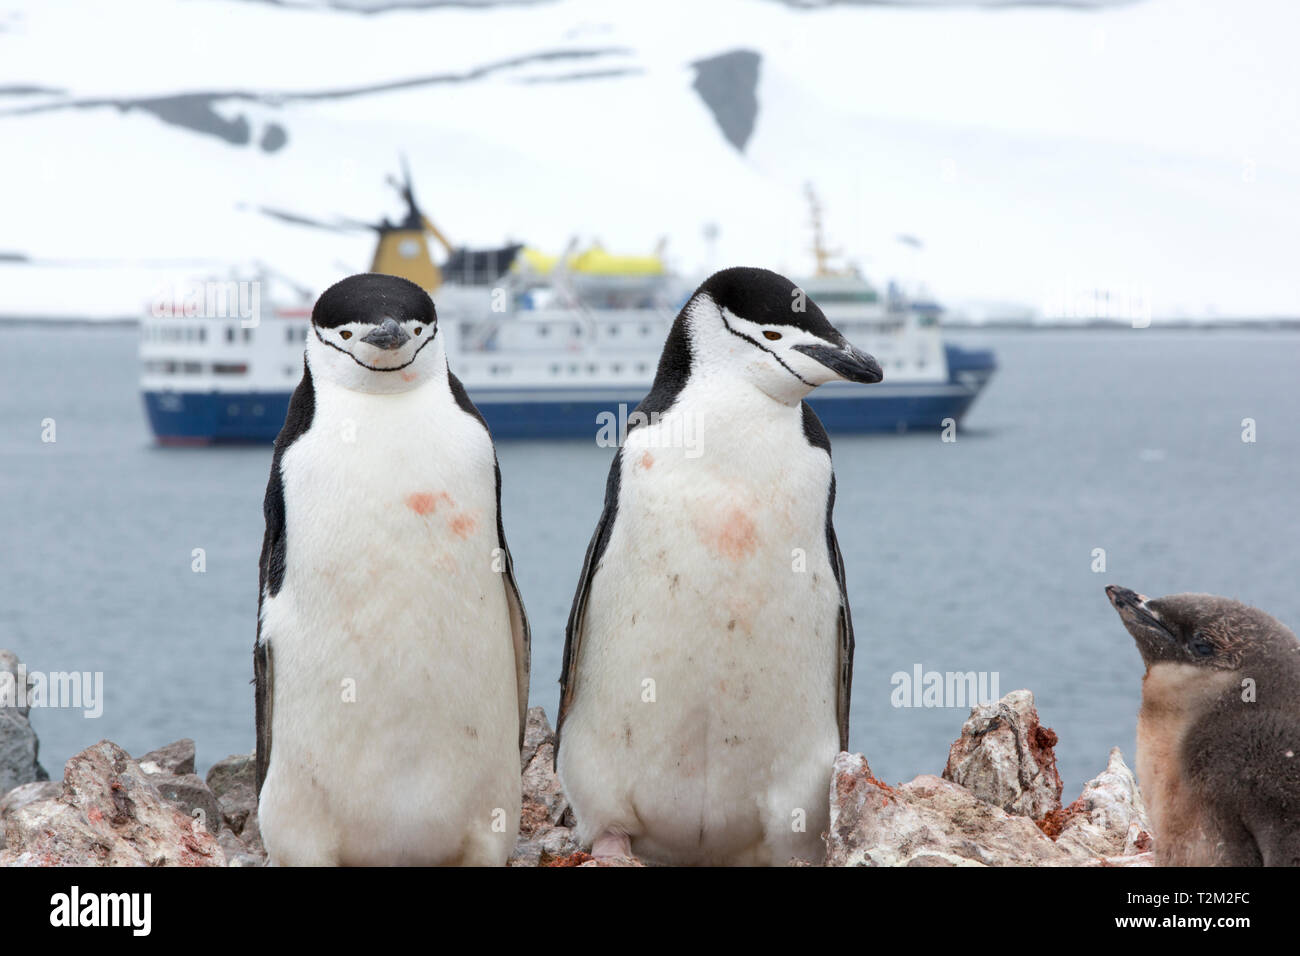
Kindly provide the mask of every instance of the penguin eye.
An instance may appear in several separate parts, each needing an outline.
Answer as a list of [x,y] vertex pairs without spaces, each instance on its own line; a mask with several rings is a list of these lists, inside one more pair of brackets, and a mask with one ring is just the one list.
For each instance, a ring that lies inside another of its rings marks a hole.
[[781,333],[773,331],[767,330],[762,333],[768,340],[775,341],[781,339],[782,337]]
[[413,330],[413,334],[417,336],[421,334],[422,330],[422,326],[416,326]]
[[352,335],[352,332],[347,330],[340,330],[340,337],[345,340],[350,339]]
[[1206,640],[1199,633],[1194,635],[1190,646],[1193,653],[1199,657],[1207,657],[1212,656],[1214,652],[1214,648],[1213,644]]

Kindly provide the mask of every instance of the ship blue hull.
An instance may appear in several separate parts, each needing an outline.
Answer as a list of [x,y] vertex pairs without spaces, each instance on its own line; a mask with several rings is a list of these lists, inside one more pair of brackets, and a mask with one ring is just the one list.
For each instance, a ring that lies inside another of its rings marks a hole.
[[[942,429],[949,420],[959,424],[997,366],[991,351],[969,350],[947,345],[949,381],[945,383],[828,387],[815,392],[809,401],[831,435]],[[237,393],[143,392],[149,423],[160,442],[167,444],[252,443],[273,441],[286,418],[290,392]],[[539,393],[525,390],[515,393],[503,390],[472,396],[497,439],[593,439],[605,424],[621,430],[640,397],[594,392]]]

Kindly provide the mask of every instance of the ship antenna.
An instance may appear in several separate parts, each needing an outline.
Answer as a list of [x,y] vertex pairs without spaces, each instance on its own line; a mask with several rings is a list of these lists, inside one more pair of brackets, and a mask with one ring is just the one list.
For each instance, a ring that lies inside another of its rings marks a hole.
[[805,182],[805,195],[809,203],[811,223],[813,228],[813,254],[815,262],[815,274],[819,276],[826,276],[836,274],[830,267],[831,257],[836,254],[825,246],[822,213],[822,207],[811,182]]

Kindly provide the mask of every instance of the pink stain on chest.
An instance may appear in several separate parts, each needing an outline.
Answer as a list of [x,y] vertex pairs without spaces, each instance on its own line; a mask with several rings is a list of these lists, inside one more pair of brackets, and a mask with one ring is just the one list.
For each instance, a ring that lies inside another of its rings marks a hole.
[[466,513],[461,513],[449,518],[447,525],[449,530],[458,537],[462,539],[468,538],[475,530],[477,525],[477,521],[475,517]]
[[696,528],[701,541],[714,552],[733,561],[740,561],[752,555],[757,550],[757,531],[754,521],[744,511],[733,507],[717,518],[711,519]]
[[406,505],[418,515],[424,516],[435,512],[440,504],[452,504],[452,500],[446,492],[417,492],[407,496],[405,500]]
[[649,451],[645,451],[639,460],[639,466],[643,469],[648,470],[654,466],[654,458]]
[[399,373],[402,380],[408,383],[414,381],[417,377],[417,373],[413,372],[403,371]]

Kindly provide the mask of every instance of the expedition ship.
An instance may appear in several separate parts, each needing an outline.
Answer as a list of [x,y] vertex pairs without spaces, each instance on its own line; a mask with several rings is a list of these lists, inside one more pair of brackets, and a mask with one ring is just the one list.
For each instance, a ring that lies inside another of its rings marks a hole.
[[[649,390],[668,328],[693,288],[665,268],[661,249],[648,256],[614,256],[597,245],[551,257],[519,244],[479,251],[453,246],[418,208],[408,178],[397,185],[407,206],[404,220],[373,225],[379,236],[370,271],[400,275],[418,283],[434,297],[450,364],[498,438],[591,438],[611,415],[622,422]],[[281,430],[292,390],[302,375],[302,356],[310,326],[311,296],[300,291],[297,296],[273,293],[255,320],[242,320],[233,309],[197,310],[153,309],[141,322],[142,391],[149,422],[160,443],[269,442]],[[939,429],[961,420],[996,368],[992,353],[943,343],[938,306],[909,300],[891,288],[884,297],[856,271],[830,269],[814,202],[816,273],[798,284],[850,341],[875,356],[885,370],[885,382],[867,388],[837,382],[819,388],[809,401],[832,434]],[[429,250],[429,236],[444,248],[445,259],[436,265]],[[258,289],[276,290],[273,277],[258,278]]]

